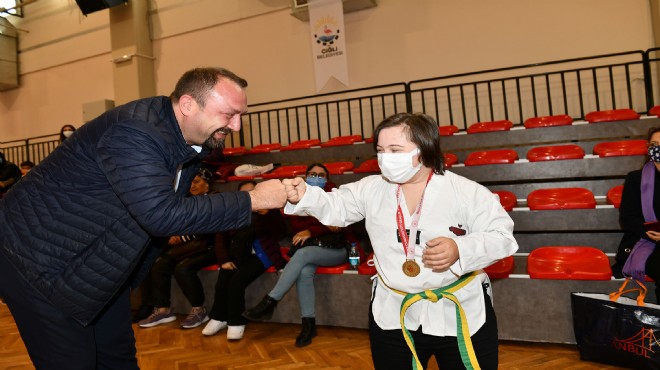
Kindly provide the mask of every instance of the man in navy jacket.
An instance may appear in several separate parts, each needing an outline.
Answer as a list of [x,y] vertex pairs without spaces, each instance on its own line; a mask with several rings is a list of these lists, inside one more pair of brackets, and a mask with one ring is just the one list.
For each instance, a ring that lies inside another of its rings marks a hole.
[[181,77],[170,97],[161,96],[134,101],[111,110],[82,126],[9,191],[0,202],[0,293],[12,313],[33,362],[38,369],[137,369],[129,299],[130,287],[149,266],[159,251],[148,247],[150,238],[189,234],[207,234],[250,225],[252,210],[279,208],[287,201],[283,186],[278,180],[262,182],[252,192],[229,192],[200,197],[185,197],[204,156],[212,149],[221,148],[227,135],[240,129],[241,119],[247,108],[246,81],[223,68],[198,68],[187,72]]

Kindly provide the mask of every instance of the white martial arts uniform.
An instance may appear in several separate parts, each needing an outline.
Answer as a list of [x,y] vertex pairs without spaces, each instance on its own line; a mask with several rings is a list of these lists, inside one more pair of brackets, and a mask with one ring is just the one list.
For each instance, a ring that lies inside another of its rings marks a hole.
[[[400,309],[403,296],[387,287],[405,292],[414,293],[446,286],[454,282],[462,275],[479,270],[477,278],[455,293],[466,313],[470,334],[474,334],[485,322],[485,310],[482,284],[489,281],[488,276],[481,270],[496,261],[511,255],[517,250],[518,246],[513,236],[513,221],[499,203],[497,196],[482,185],[445,170],[444,175],[433,175],[425,191],[418,229],[420,233],[420,244],[415,249],[415,259],[422,272],[414,278],[403,274],[402,265],[406,259],[402,244],[398,242],[396,217],[397,203],[396,194],[397,184],[389,183],[380,174],[366,177],[357,182],[343,185],[329,193],[317,187],[307,186],[304,196],[296,205],[286,204],[285,213],[314,216],[326,225],[345,226],[365,219],[365,223],[375,255],[375,263],[380,279],[374,279],[375,289],[372,308],[375,321],[383,329],[400,329]],[[416,303],[407,310],[404,325],[410,330],[417,330],[421,324],[423,333],[438,336],[457,336],[455,305],[446,298],[435,303],[425,300]],[[427,241],[441,236],[453,238],[458,246],[459,258],[449,271],[437,273],[422,265],[421,256]],[[410,229],[411,217],[402,191],[401,202],[406,229]]]

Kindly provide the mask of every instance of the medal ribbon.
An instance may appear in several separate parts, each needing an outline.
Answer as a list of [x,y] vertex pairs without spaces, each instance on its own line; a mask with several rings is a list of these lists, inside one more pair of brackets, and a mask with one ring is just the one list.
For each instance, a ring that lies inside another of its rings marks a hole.
[[401,185],[398,185],[396,193],[397,201],[397,208],[396,219],[398,231],[404,251],[406,255],[406,260],[414,260],[414,253],[416,244],[418,225],[426,188],[433,175],[433,171],[431,171],[425,185],[424,191],[417,207],[412,216],[410,231],[410,236],[413,241],[412,246],[410,246],[409,237],[406,233],[404,217],[400,204],[401,200]]

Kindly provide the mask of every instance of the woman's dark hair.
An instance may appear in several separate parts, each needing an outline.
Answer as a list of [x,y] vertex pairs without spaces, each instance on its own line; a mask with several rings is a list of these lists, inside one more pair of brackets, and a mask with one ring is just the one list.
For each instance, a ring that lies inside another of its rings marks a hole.
[[215,86],[221,78],[225,78],[236,83],[239,87],[243,88],[247,87],[247,81],[230,71],[223,68],[195,68],[184,73],[180,78],[169,98],[175,103],[184,95],[190,95],[202,109],[204,108],[208,94]]
[[306,175],[310,172],[313,167],[319,167],[323,168],[327,175],[326,174],[326,178],[329,182],[330,180],[330,173],[326,166],[324,164],[318,163],[313,163],[308,166],[305,172]]
[[373,142],[374,150],[377,150],[378,142],[378,136],[383,129],[399,126],[403,126],[408,139],[412,142],[419,148],[420,152],[421,163],[425,166],[433,169],[436,174],[444,174],[444,158],[440,146],[440,137],[438,124],[430,116],[420,113],[398,113],[387,118],[378,125],[375,130],[373,136],[374,140]]
[[240,182],[237,187],[237,190],[241,191],[240,190],[244,185],[251,184],[256,187],[257,183],[256,181],[252,180],[246,180],[241,182]]
[[60,142],[63,142],[66,138],[63,133],[67,128],[75,132],[76,130],[76,128],[72,125],[67,125],[69,124],[62,126],[61,130],[60,131]]
[[656,127],[653,127],[649,128],[647,135],[647,142],[650,142],[652,135],[656,133],[656,132],[660,132],[660,126]]

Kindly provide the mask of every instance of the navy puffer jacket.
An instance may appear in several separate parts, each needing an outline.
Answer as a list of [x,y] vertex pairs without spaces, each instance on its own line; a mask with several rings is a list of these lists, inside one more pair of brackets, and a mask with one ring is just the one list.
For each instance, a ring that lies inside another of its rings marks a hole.
[[[184,141],[168,97],[154,97],[129,103],[107,112],[80,128],[9,191],[0,202],[0,249],[26,280],[54,305],[84,325],[89,324],[99,312],[125,284],[141,260],[151,237],[163,237],[171,235],[204,234],[239,228],[250,224],[252,206],[247,192],[229,192],[200,197],[186,197],[191,183],[200,165],[200,155]],[[182,167],[181,177],[176,192],[174,186],[178,166]]]

